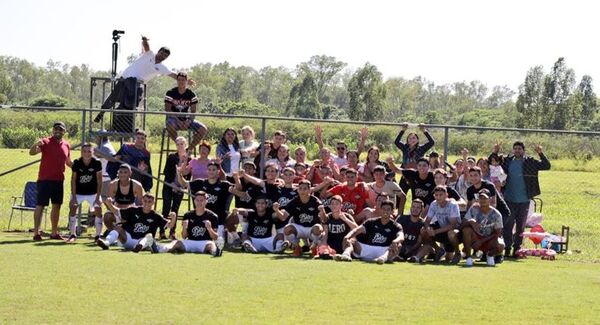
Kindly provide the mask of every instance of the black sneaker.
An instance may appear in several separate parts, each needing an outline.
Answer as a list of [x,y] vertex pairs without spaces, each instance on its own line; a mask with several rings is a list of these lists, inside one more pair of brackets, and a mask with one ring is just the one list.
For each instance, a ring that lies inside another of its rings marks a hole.
[[132,250],[132,252],[137,253],[138,253],[142,250],[143,246],[144,245],[142,245],[138,243],[139,244],[136,244]]
[[307,245],[301,247],[303,253],[309,252],[310,251],[310,247]]
[[107,250],[109,249],[109,245],[107,241],[105,239],[99,238],[96,242],[97,246],[101,247],[103,250]]
[[445,249],[441,247],[440,247],[436,253],[434,258],[434,262],[439,262],[441,259],[446,253]]
[[504,256],[502,255],[497,255],[499,256],[495,256],[494,259],[496,264],[501,264],[504,260]]
[[456,265],[460,262],[461,258],[461,253],[459,252],[460,253],[455,253],[450,262],[450,264],[455,265]]

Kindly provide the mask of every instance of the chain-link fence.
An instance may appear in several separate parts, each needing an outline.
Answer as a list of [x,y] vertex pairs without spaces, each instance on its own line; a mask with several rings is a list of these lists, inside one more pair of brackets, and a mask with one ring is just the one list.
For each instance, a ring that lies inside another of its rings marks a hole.
[[[80,158],[80,145],[84,142],[101,143],[102,139],[109,141],[117,152],[123,144],[135,141],[135,129],[143,129],[147,135],[145,146],[150,153],[150,168],[133,166],[134,170],[152,179],[150,191],[158,196],[157,211],[161,211],[162,189],[165,177],[163,172],[167,154],[176,150],[172,137],[176,134],[184,136],[194,143],[194,135],[198,132],[211,146],[210,158],[215,158],[217,145],[228,128],[232,128],[242,141],[242,126],[249,126],[255,131],[254,140],[260,143],[270,139],[277,129],[286,132],[290,156],[293,160],[297,147],[305,147],[307,162],[320,158],[315,126],[321,126],[323,143],[335,154],[336,143],[343,140],[351,151],[359,146],[361,133],[366,136],[360,162],[366,161],[366,149],[374,145],[381,149],[381,160],[390,155],[398,162],[402,155],[393,143],[400,129],[400,124],[350,121],[315,120],[262,116],[245,116],[151,112],[141,108],[137,110],[109,110],[101,120],[96,119],[99,109],[36,108],[11,106],[0,109],[0,229],[8,230],[8,220],[12,214],[11,230],[28,231],[33,225],[31,212],[12,209],[13,204],[22,203],[20,198],[12,199],[13,196],[22,196],[26,183],[37,179],[40,155],[29,156],[29,148],[41,138],[50,136],[54,121],[63,121],[67,126],[66,138],[73,148],[72,159]],[[514,140],[523,140],[527,153],[537,158],[534,148],[539,143],[552,164],[551,171],[541,171],[539,175],[542,203],[535,208],[544,215],[542,225],[547,232],[559,233],[563,225],[570,227],[569,253],[560,258],[588,261],[600,261],[600,244],[596,238],[600,235],[600,226],[596,221],[600,216],[600,132],[584,132],[482,128],[461,126],[426,125],[436,142],[432,150],[442,154],[442,159],[453,165],[463,154],[465,148],[470,152],[466,155],[486,159],[496,143],[501,144],[501,153],[509,154]],[[71,171],[67,168],[65,173],[64,194],[60,225],[66,227],[70,192]],[[427,140],[416,125],[409,125],[408,133],[415,132],[423,143]],[[207,129],[206,135],[194,122],[188,122],[191,115]],[[192,155],[201,155],[197,146],[192,151]],[[189,208],[184,201],[180,213]],[[167,126],[184,131],[167,130]]]

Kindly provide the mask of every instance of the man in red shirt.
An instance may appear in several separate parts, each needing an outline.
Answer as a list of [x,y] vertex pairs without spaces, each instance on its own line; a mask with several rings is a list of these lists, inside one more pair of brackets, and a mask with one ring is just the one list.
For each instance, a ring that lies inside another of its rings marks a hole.
[[367,206],[367,201],[369,198],[369,194],[364,183],[362,182],[357,182],[358,172],[350,167],[345,174],[346,178],[346,182],[335,186],[327,191],[327,198],[336,195],[340,195],[343,200],[342,211],[350,214],[354,216],[360,213]]
[[66,129],[64,122],[56,122],[53,126],[53,131],[52,136],[41,139],[30,148],[30,155],[42,154],[37,183],[37,202],[34,214],[34,235],[33,240],[38,241],[42,240],[40,233],[40,227],[43,210],[51,200],[52,205],[51,212],[51,220],[52,230],[50,238],[60,240],[64,239],[58,234],[58,225],[60,209],[63,199],[63,183],[64,179],[65,165],[71,167],[72,163],[70,156],[70,146],[67,141],[63,139]]

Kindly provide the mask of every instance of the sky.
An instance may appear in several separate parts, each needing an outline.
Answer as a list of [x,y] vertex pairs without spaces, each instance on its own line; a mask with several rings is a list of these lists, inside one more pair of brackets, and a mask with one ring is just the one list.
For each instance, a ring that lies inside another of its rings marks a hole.
[[139,1],[1,0],[0,5],[0,54],[26,59],[44,67],[49,59],[73,65],[86,64],[97,70],[111,70],[111,35],[113,28],[125,31],[120,43],[119,71],[125,68],[127,55],[140,53],[140,35],[148,36],[152,50],[164,45],[171,49],[171,56],[164,63],[173,70],[207,62],[216,63],[226,61],[235,66],[244,65],[259,69],[267,65],[293,68],[313,55],[327,54],[347,63],[349,68],[356,69],[368,62],[376,65],[386,78],[401,77],[408,79],[420,76],[437,83],[478,80],[490,87],[503,84],[516,91],[531,67],[542,65],[547,73],[559,57],[565,57],[567,65],[574,69],[578,80],[586,73],[596,80],[600,77],[600,43],[597,38],[599,3],[594,1],[566,0],[441,1],[319,0],[285,1],[249,0],[195,1]]

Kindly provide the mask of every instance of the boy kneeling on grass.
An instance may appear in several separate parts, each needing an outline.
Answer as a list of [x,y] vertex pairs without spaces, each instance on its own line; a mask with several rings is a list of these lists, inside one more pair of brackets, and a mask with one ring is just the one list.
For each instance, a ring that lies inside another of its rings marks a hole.
[[472,205],[465,216],[465,223],[462,230],[463,237],[464,251],[466,255],[466,266],[470,268],[473,264],[473,258],[471,257],[472,249],[483,251],[486,255],[486,261],[488,266],[495,266],[495,257],[501,255],[505,247],[502,235],[503,227],[503,223],[502,216],[499,211],[490,205],[490,192],[486,189],[481,189],[478,193],[478,204]]

